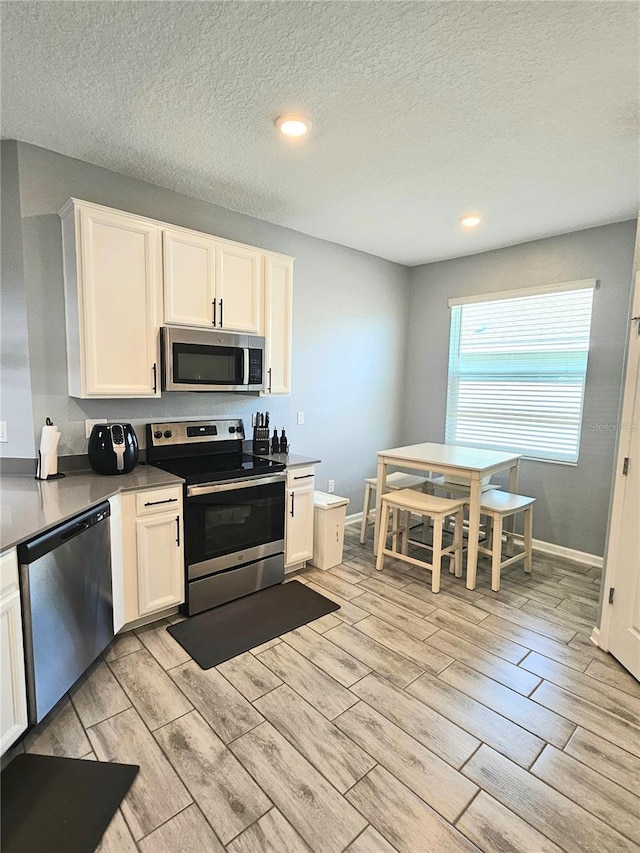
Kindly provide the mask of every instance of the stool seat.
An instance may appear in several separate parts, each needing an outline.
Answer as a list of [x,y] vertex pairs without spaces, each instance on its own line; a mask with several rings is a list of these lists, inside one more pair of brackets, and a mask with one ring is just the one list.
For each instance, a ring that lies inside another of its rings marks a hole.
[[417,514],[440,515],[448,515],[453,514],[466,504],[464,500],[447,499],[424,493],[416,492],[410,489],[404,489],[384,494],[385,501],[391,506],[408,510]]
[[[423,489],[427,481],[426,477],[409,474],[398,471],[390,473],[386,477],[386,488],[390,490],[409,489]],[[371,477],[364,480],[365,485],[363,511],[361,527],[360,540],[361,544],[365,544],[367,527],[371,511],[372,495],[373,490],[377,488],[377,477]]]
[[504,516],[512,515],[521,511],[535,502],[535,498],[513,494],[506,492],[493,489],[481,495],[481,513],[485,512],[499,513]]
[[[462,533],[465,499],[452,500],[408,489],[402,489],[382,494],[381,499],[381,516],[378,537],[378,554],[375,568],[379,571],[383,569],[385,556],[387,555],[431,571],[431,589],[433,593],[439,593],[442,557],[451,556],[450,570],[459,578],[462,574]],[[409,555],[408,550],[411,512],[433,520],[433,538],[431,546],[411,540],[413,545],[432,550],[433,554],[431,563]],[[455,514],[453,544],[447,547],[443,547],[443,531],[445,519]],[[390,535],[392,539],[392,545],[389,549],[385,543]],[[390,515],[392,526],[391,532],[387,530]]]
[[[405,489],[420,488],[427,482],[427,478],[400,472],[394,472],[387,475],[386,480],[386,487],[390,489]],[[377,477],[365,478],[365,482],[377,489]]]

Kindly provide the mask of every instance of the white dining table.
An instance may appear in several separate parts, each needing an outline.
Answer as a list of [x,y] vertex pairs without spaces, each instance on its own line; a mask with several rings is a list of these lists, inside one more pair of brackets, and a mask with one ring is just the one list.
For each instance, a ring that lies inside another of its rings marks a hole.
[[437,443],[421,443],[413,445],[378,451],[374,551],[377,555],[377,547],[382,495],[386,493],[386,477],[389,466],[408,469],[429,471],[444,475],[462,476],[468,479],[470,486],[466,585],[468,589],[475,589],[476,580],[482,487],[482,478],[509,469],[509,493],[517,494],[519,455],[489,450]]

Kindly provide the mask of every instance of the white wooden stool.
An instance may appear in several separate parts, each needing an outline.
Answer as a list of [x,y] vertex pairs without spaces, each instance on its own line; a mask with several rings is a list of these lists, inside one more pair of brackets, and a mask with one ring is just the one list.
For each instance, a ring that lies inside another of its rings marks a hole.
[[[496,490],[482,494],[480,514],[489,518],[488,547],[478,546],[478,552],[491,556],[492,562],[491,589],[497,592],[500,587],[500,574],[502,569],[520,560],[524,560],[524,571],[530,574],[532,567],[532,540],[533,506],[535,498],[512,494]],[[524,533],[520,534],[510,530],[503,530],[503,520],[521,512],[524,514]],[[502,561],[502,539],[505,535],[507,547],[512,541],[522,545],[525,550]]]
[[[411,489],[403,489],[382,495],[376,569],[382,571],[385,555],[428,569],[432,572],[431,590],[436,594],[440,588],[441,562],[444,556],[451,555],[453,560],[453,570],[456,577],[462,577],[462,531],[465,500],[451,500],[417,492]],[[429,517],[433,520],[433,546],[412,540],[413,545],[423,548],[430,548],[433,552],[431,564],[408,555],[409,523],[411,513]],[[455,515],[455,525],[452,545],[444,549],[442,539],[444,522],[450,515]],[[385,548],[388,536],[392,537],[392,548]],[[392,519],[392,529],[387,530],[390,511]]]
[[[399,472],[394,472],[387,475],[386,480],[386,488],[390,490],[409,489],[419,489],[423,488],[428,478]],[[365,481],[364,502],[360,538],[360,543],[364,544],[366,540],[366,530],[371,511],[372,495],[372,491],[377,488],[377,478],[367,478]]]

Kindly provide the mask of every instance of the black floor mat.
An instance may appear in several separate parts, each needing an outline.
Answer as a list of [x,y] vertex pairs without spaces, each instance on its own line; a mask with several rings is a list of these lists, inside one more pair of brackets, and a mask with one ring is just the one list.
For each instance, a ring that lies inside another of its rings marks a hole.
[[337,604],[296,581],[273,586],[215,608],[168,627],[168,631],[203,669],[208,669],[339,608]]
[[1,848],[4,853],[93,853],[112,818],[139,770],[139,766],[27,754],[20,754],[1,772]]

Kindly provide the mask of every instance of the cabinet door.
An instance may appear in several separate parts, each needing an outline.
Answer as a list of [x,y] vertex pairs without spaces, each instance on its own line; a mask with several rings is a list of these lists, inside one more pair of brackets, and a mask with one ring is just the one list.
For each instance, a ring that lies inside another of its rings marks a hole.
[[165,229],[163,235],[164,311],[165,323],[212,328],[214,318],[215,283],[214,285],[216,242],[204,236]]
[[27,727],[27,711],[20,595],[20,591],[16,590],[0,598],[0,753],[4,753]]
[[291,347],[292,325],[292,279],[293,261],[266,255],[265,260],[265,389],[267,394],[289,394],[291,389]]
[[227,330],[259,335],[263,332],[262,305],[262,287],[261,254],[258,250],[232,244],[218,243],[216,255],[216,288],[218,301],[217,326]]
[[136,520],[139,616],[143,616],[182,603],[184,599],[184,573],[182,541],[183,536],[181,515],[173,513],[161,513]]
[[79,212],[81,269],[79,273],[81,284],[79,296],[83,302],[83,309],[80,313],[81,347],[84,358],[84,397],[159,397],[157,303],[160,280],[159,253],[160,231],[155,224],[109,211],[80,207]]
[[313,554],[314,487],[314,481],[310,480],[305,485],[287,489],[286,539],[286,565],[308,560]]

